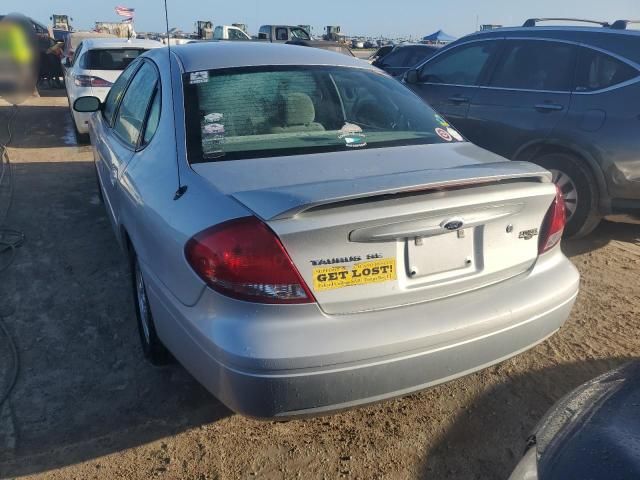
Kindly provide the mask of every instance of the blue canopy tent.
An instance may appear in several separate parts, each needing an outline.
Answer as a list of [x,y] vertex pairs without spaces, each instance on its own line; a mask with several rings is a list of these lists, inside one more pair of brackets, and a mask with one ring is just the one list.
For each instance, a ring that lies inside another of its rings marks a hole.
[[449,43],[457,39],[456,38],[446,33],[441,30],[439,30],[429,35],[423,37],[422,42],[426,43],[443,44]]

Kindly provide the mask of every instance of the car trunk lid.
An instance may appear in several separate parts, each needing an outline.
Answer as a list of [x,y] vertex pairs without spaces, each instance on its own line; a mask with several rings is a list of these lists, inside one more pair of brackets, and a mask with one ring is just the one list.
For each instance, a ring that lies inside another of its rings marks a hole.
[[398,154],[396,168],[385,171],[372,167],[375,174],[355,176],[345,171],[346,179],[321,173],[332,163],[324,154],[322,166],[310,163],[305,175],[292,175],[301,181],[265,179],[263,187],[233,190],[226,192],[266,222],[279,237],[322,308],[327,314],[340,314],[394,307],[438,299],[496,283],[527,271],[538,257],[537,232],[556,193],[548,172],[532,164],[521,162],[508,162],[467,144],[465,148],[422,147],[419,153],[430,152],[434,158],[428,168],[413,168],[417,164],[400,160],[403,149],[388,149],[388,153]]

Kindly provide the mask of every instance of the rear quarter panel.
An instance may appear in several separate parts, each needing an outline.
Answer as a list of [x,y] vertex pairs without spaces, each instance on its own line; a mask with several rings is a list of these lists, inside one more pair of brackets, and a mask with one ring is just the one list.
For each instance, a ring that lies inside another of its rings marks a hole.
[[[576,150],[585,152],[587,161],[592,160],[591,167],[601,171],[607,188],[601,193],[610,198],[640,199],[640,106],[635,99],[640,98],[640,81],[627,86],[597,93],[573,93],[570,112],[558,126],[553,135],[556,141],[576,146]],[[599,172],[595,171],[596,178]]]
[[[121,235],[126,232],[144,269],[151,272],[184,305],[195,305],[205,285],[187,263],[184,254],[184,245],[193,235],[221,221],[248,214],[236,202],[222,195],[193,171],[186,162],[184,135],[184,113],[181,92],[180,66],[174,63],[173,70],[177,78],[173,79],[176,86],[175,95],[172,95],[168,75],[169,70],[165,56],[156,58],[162,79],[162,107],[159,126],[150,144],[135,155],[119,179],[120,195],[119,216]],[[175,195],[179,185],[178,172],[179,161],[181,184],[187,186],[186,192],[176,200]],[[174,118],[172,106],[176,109],[177,128],[174,128]]]

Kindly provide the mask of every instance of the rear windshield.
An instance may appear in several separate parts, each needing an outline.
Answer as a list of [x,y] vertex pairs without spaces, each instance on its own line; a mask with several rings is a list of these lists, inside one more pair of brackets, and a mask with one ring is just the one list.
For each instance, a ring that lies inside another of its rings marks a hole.
[[188,73],[183,77],[185,92],[185,117],[188,141],[189,159],[192,163],[303,154],[396,146],[462,141],[462,137],[418,97],[400,83],[383,74],[357,68],[335,67],[278,67],[271,66],[216,70]]
[[133,60],[146,51],[145,49],[101,49],[97,50],[89,50],[83,57],[83,64],[81,68],[93,70],[124,70]]

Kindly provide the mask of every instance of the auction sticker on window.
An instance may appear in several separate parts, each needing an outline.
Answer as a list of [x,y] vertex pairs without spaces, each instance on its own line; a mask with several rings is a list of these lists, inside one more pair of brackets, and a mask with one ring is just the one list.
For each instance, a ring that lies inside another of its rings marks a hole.
[[435,131],[438,136],[439,136],[444,140],[448,142],[450,142],[454,139],[453,138],[448,132],[441,128],[436,128]]
[[190,84],[194,84],[207,83],[209,80],[209,75],[208,71],[200,71],[198,72],[194,72],[190,73]]
[[390,281],[396,279],[396,260],[393,258],[386,258],[376,260],[357,263],[352,266],[337,266],[313,268],[313,285],[315,291],[324,291],[353,286]]

